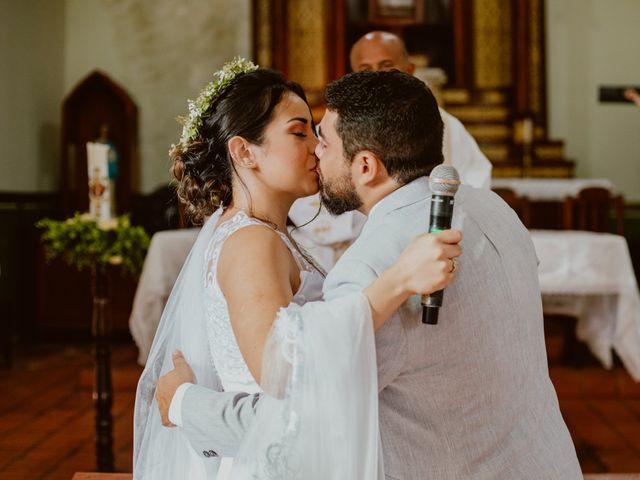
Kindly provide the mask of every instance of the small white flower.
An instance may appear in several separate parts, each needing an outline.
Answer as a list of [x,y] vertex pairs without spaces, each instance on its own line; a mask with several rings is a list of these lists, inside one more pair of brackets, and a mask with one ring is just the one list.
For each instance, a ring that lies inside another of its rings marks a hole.
[[223,68],[213,75],[214,80],[208,83],[201,92],[196,101],[188,100],[189,117],[185,120],[183,118],[183,127],[180,144],[184,148],[198,133],[199,128],[202,123],[202,117],[206,114],[214,100],[225,90],[238,75],[255,70],[259,67],[251,62],[240,57],[236,57],[233,61],[226,63]]

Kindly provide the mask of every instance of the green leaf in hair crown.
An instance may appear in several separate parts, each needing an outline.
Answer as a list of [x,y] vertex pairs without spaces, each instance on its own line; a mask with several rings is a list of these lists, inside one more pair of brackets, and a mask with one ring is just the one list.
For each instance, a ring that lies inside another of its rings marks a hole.
[[[188,145],[198,134],[199,130],[203,123],[203,119],[208,115],[212,104],[215,100],[239,75],[256,70],[259,67],[250,61],[240,57],[236,57],[233,61],[228,62],[218,71],[214,73],[214,79],[205,86],[196,100],[188,100],[188,104],[189,112],[188,116],[178,117],[178,120],[183,126],[182,134],[178,145],[184,150]],[[172,144],[172,148],[176,147]]]

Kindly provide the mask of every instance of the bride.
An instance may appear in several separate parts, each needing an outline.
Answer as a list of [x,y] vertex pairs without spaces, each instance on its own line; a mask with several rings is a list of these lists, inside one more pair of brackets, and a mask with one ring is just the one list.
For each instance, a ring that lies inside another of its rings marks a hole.
[[[177,193],[193,220],[204,224],[169,298],[137,391],[134,424],[134,479],[252,479],[256,478],[365,479],[383,478],[378,436],[377,385],[374,332],[410,295],[436,291],[451,281],[450,259],[460,255],[457,232],[424,235],[416,239],[393,266],[362,292],[322,303],[323,272],[289,235],[286,222],[289,209],[296,199],[317,193],[320,181],[312,116],[302,88],[273,71],[263,69],[238,58],[224,67],[189,108],[180,143],[171,148],[172,171],[178,183]],[[235,458],[209,459],[194,451],[179,428],[162,427],[154,396],[157,379],[172,368],[171,356],[177,349],[183,352],[200,385],[226,391],[265,392],[257,414]]]

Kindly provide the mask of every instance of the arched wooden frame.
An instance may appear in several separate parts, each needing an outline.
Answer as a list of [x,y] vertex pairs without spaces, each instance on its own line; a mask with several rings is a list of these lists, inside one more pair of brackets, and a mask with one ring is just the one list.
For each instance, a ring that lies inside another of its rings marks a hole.
[[109,136],[119,154],[119,175],[116,186],[116,201],[117,213],[129,212],[131,208],[132,192],[136,189],[138,177],[137,150],[137,108],[128,93],[103,73],[95,71],[83,80],[64,101],[63,106],[61,155],[62,163],[62,180],[63,214],[68,215],[76,211],[88,211],[88,181],[86,143],[97,139],[101,124],[109,125]]

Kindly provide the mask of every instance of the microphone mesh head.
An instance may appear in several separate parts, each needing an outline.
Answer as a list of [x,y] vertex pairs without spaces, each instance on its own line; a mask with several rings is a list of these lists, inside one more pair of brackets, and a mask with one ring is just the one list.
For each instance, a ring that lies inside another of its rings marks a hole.
[[459,175],[457,171],[453,166],[449,165],[440,164],[433,169],[429,177],[429,184],[431,192],[435,194],[450,195],[455,195],[459,187],[460,183]]

